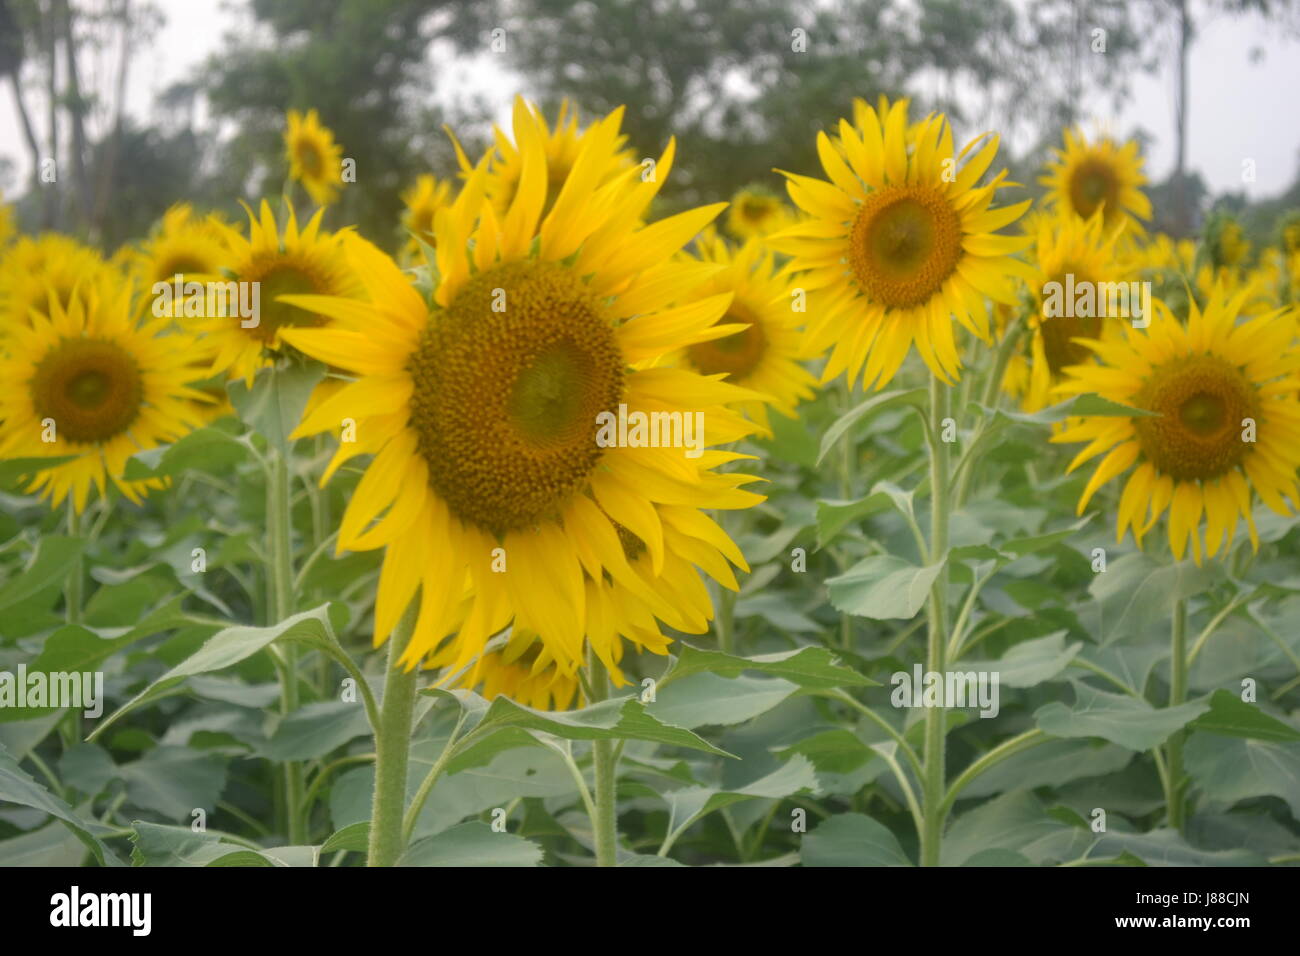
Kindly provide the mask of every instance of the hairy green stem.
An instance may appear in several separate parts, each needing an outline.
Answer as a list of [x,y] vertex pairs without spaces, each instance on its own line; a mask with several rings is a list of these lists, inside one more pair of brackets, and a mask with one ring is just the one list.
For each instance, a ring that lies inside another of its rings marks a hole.
[[[1169,826],[1181,833],[1185,824],[1185,781],[1183,771],[1183,751],[1184,735],[1182,731],[1176,731],[1167,742],[1166,800]],[[1185,599],[1180,598],[1175,601],[1171,625],[1171,679],[1169,707],[1176,707],[1185,702],[1187,693],[1188,661],[1186,642],[1186,620],[1187,612]]]
[[[593,744],[594,786],[593,800],[595,811],[592,821],[597,867],[617,866],[617,823],[616,788],[618,755],[611,740],[595,740]],[[604,666],[590,646],[587,655],[587,668],[590,674],[593,704],[609,697],[609,678]]]
[[[66,620],[68,624],[80,624],[82,615],[82,589],[84,573],[83,557],[79,554],[74,560],[67,579],[65,597]],[[74,505],[73,496],[69,495],[66,502],[67,508],[67,530],[70,537],[80,538],[81,530],[80,518]]]
[[[946,711],[941,706],[926,709],[925,720],[924,772],[922,789],[923,827],[920,836],[922,866],[939,866],[944,813]],[[931,525],[927,558],[930,564],[945,561],[948,547],[949,497],[949,449],[942,437],[944,422],[949,416],[949,387],[932,374],[930,385],[930,443]],[[945,568],[939,571],[931,588],[928,603],[927,672],[942,675],[946,666],[947,618],[947,573]]]
[[389,637],[384,693],[380,705],[379,725],[375,733],[375,782],[369,840],[368,867],[393,866],[401,856],[405,845],[403,827],[411,729],[416,689],[416,669],[407,670],[399,661],[413,630],[419,606],[418,600],[412,600],[398,626]]

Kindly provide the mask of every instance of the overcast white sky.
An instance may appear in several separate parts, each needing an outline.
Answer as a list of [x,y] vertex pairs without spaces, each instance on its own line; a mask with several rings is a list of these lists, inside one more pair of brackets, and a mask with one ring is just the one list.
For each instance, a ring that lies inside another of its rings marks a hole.
[[[1300,42],[1284,38],[1254,17],[1239,19],[1220,18],[1207,25],[1192,48],[1188,156],[1190,169],[1199,172],[1215,192],[1244,189],[1255,199],[1276,194],[1292,182],[1300,155]],[[135,58],[128,97],[129,111],[142,118],[150,115],[155,94],[218,48],[225,32],[235,22],[233,10],[221,0],[158,0],[168,16],[166,25],[158,34],[148,55]],[[1152,180],[1165,178],[1173,164],[1173,77],[1168,65],[1159,75],[1138,77],[1133,84],[1134,96],[1120,114],[1113,114],[1106,102],[1087,103],[1093,109],[1085,126],[1090,131],[1099,125],[1122,134],[1142,125],[1155,137],[1148,156],[1148,172]],[[13,195],[28,176],[28,161],[8,84],[0,96],[0,155],[15,161],[13,172],[0,186]],[[498,71],[485,76],[481,63],[478,69],[449,68],[443,80],[467,92],[485,92],[504,106],[515,93],[517,80]],[[1242,183],[1242,160],[1254,159],[1258,179],[1253,183]]]

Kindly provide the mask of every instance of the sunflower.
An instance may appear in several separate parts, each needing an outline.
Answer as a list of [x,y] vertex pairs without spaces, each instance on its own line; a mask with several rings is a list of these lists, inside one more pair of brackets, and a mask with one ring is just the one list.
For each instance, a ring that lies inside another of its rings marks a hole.
[[245,302],[251,301],[252,290],[257,290],[259,309],[254,321],[241,317],[236,309],[228,307],[193,320],[195,328],[207,335],[213,357],[209,374],[222,373],[250,384],[258,369],[271,363],[274,355],[281,349],[284,329],[328,325],[328,316],[287,303],[281,299],[290,293],[350,297],[360,294],[360,286],[347,261],[341,246],[343,233],[329,234],[319,229],[323,210],[319,210],[300,232],[292,207],[288,211],[287,224],[282,235],[268,202],[262,201],[259,218],[249,209],[250,233],[247,239],[227,226],[221,230],[230,249],[229,272]]
[[684,364],[704,375],[726,375],[728,381],[761,394],[762,399],[742,404],[741,409],[766,436],[771,434],[767,411],[768,404],[787,417],[795,417],[796,404],[813,396],[814,377],[799,363],[802,336],[799,327],[802,313],[795,312],[790,281],[778,277],[771,252],[764,252],[757,239],[751,240],[735,251],[724,241],[716,238],[696,245],[704,261],[723,267],[682,301],[695,301],[721,293],[732,293],[732,303],[720,322],[743,326],[742,330],[727,336],[692,345],[681,354]]
[[34,314],[48,318],[51,294],[65,310],[70,306],[72,291],[78,287],[105,286],[115,280],[115,272],[98,251],[64,235],[50,233],[34,237],[22,237],[6,249],[0,261],[0,340],[17,328],[31,326]]
[[[566,98],[561,104],[553,127],[547,127],[544,116],[533,104],[527,106],[542,127],[547,176],[543,214],[549,211],[550,203],[554,202],[576,161],[583,132],[577,111]],[[522,178],[524,154],[507,133],[494,124],[494,149],[485,188],[498,216],[503,215],[512,205]],[[632,165],[632,151],[623,148],[626,137],[620,134],[615,147],[615,160],[605,172],[606,178],[612,178]],[[454,137],[463,174],[468,175],[472,169]]]
[[[610,586],[623,604],[651,607],[666,622],[689,616],[666,597],[676,586],[673,569],[686,560],[712,574],[740,554],[702,508],[745,508],[763,499],[740,488],[754,478],[712,469],[740,455],[706,449],[746,435],[753,427],[726,406],[753,393],[682,369],[661,366],[672,352],[738,329],[715,324],[730,302],[726,294],[671,308],[683,276],[698,269],[674,256],[722,206],[691,210],[646,226],[640,220],[671,167],[675,144],[669,142],[653,182],[621,169],[619,110],[585,130],[549,213],[542,215],[549,188],[546,128],[533,107],[517,99],[512,122],[522,170],[514,201],[500,219],[486,193],[487,160],[478,163],[454,203],[434,217],[438,279],[432,308],[389,258],[361,238],[349,238],[346,248],[370,295],[363,304],[322,296],[294,296],[292,303],[336,318],[338,329],[288,329],[283,336],[301,351],[359,376],[304,420],[295,436],[335,429],[344,416],[355,419],[357,441],[341,445],[324,478],[354,454],[374,454],[342,520],[340,549],[387,548],[375,608],[375,641],[386,640],[413,598],[419,610],[402,661],[411,668],[431,654],[455,672],[475,662],[468,681],[477,682],[485,643],[504,627],[535,634],[563,677],[572,676],[583,659],[585,641],[612,668],[619,650],[599,614],[610,603],[599,587]],[[612,441],[611,418],[636,413],[707,424],[698,450]],[[631,565],[628,552],[649,563],[649,580]]]
[[[1035,244],[1038,275],[1031,287],[1036,306],[1029,316],[1031,336],[1027,379],[1020,394],[1022,408],[1031,413],[1050,405],[1052,385],[1060,380],[1064,368],[1086,361],[1092,353],[1079,340],[1111,337],[1118,316],[1106,316],[1101,290],[1113,283],[1125,283],[1126,299],[1128,275],[1121,267],[1116,247],[1124,226],[1106,232],[1102,218],[1098,213],[1086,222],[1071,214],[1039,218]],[[1077,310],[1073,289],[1094,289],[1093,302],[1083,310]],[[1078,316],[1078,311],[1091,313]]]
[[198,217],[188,204],[180,203],[171,207],[164,215],[155,234],[129,255],[130,271],[138,289],[148,294],[158,282],[171,284],[179,275],[182,281],[216,279],[230,262],[230,247],[217,217]]
[[1010,276],[1031,276],[1029,268],[1010,255],[1028,246],[1030,239],[991,234],[1024,214],[1030,202],[990,209],[995,191],[1004,186],[1005,171],[984,187],[975,186],[996,155],[998,140],[994,134],[957,172],[955,162],[973,152],[983,136],[954,157],[951,129],[943,115],[932,115],[909,128],[905,99],[880,112],[864,104],[855,107],[860,123],[840,121],[838,146],[824,133],[818,133],[817,149],[830,182],[786,172],[791,199],[812,218],[773,236],[769,244],[793,257],[788,269],[803,273],[797,283],[808,291],[810,350],[833,349],[821,381],[829,381],[843,372],[881,389],[893,378],[913,343],[933,374],[947,383],[958,377],[960,364],[951,317],[985,341],[989,334],[984,298],[1014,304],[1016,295]]
[[1129,233],[1137,238],[1144,234],[1139,221],[1151,219],[1151,203],[1140,188],[1148,182],[1142,171],[1143,162],[1136,141],[1128,141],[1121,146],[1107,136],[1089,143],[1080,131],[1067,129],[1064,134],[1065,150],[1054,150],[1056,161],[1048,164],[1048,174],[1038,180],[1049,189],[1044,201],[1057,210],[1070,212],[1086,220],[1100,210],[1108,229],[1126,222]]
[[321,207],[334,203],[342,186],[341,171],[342,148],[334,141],[332,130],[320,124],[316,109],[311,109],[305,115],[291,109],[287,115],[287,126],[284,139],[291,180],[300,181],[314,201]]
[[[1182,560],[1190,538],[1193,559],[1212,556],[1234,540],[1238,519],[1245,518],[1253,546],[1258,544],[1252,513],[1252,490],[1274,511],[1285,515],[1297,501],[1296,470],[1300,463],[1300,405],[1296,398],[1300,353],[1295,348],[1295,315],[1281,310],[1238,322],[1246,293],[1229,297],[1217,289],[1202,311],[1193,302],[1185,324],[1158,302],[1149,328],[1139,330],[1126,323],[1122,340],[1087,342],[1100,362],[1070,367],[1068,379],[1057,390],[1062,394],[1091,393],[1151,413],[1145,416],[1085,417],[1071,421],[1053,442],[1089,442],[1068,466],[1071,471],[1099,455],[1105,455],[1085,487],[1078,505],[1079,514],[1099,487],[1136,464],[1119,499],[1117,539],[1131,528],[1137,543],[1168,509],[1170,547],[1176,560]],[[1202,515],[1206,525],[1204,544],[1201,535]]]
[[200,423],[197,402],[204,402],[206,396],[188,386],[201,376],[192,363],[192,340],[184,334],[163,334],[171,320],[163,318],[140,323],[133,320],[130,286],[123,281],[112,285],[84,285],[73,288],[66,307],[51,287],[46,314],[33,314],[31,324],[12,328],[9,355],[0,359],[0,380],[8,386],[0,392],[0,458],[71,457],[37,475],[29,487],[57,506],[70,495],[75,511],[83,512],[92,484],[104,495],[107,478],[129,499],[137,503],[148,490],[162,486],[161,480],[127,481],[122,478],[128,457],[178,438]]
[[516,630],[502,649],[482,653],[476,683],[467,669],[455,685],[469,689],[480,688],[482,696],[490,701],[500,695],[535,709],[551,711],[568,710],[580,701],[580,685],[576,674],[562,675],[553,658],[536,635]]
[[402,255],[407,262],[418,260],[420,254],[420,240],[431,246],[434,244],[433,223],[437,210],[448,205],[451,197],[451,182],[447,180],[440,181],[431,174],[420,175],[415,185],[401,195],[405,208],[401,221],[408,238]]
[[726,229],[734,237],[741,240],[763,237],[786,228],[794,222],[794,214],[776,193],[760,185],[751,185],[736,192],[732,198],[726,222]]

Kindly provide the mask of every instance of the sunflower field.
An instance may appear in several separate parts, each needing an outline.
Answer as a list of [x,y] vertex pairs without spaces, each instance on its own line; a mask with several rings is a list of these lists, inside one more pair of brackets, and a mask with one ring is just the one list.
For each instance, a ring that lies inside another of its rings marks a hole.
[[1300,864],[1300,208],[1281,215],[1265,242],[1220,208],[1171,233],[1141,143],[1077,122],[1057,130],[1039,168],[1025,169],[1000,137],[926,96],[847,90],[842,110],[798,143],[810,161],[727,193],[665,192],[691,160],[671,133],[650,148],[630,134],[626,111],[525,93],[511,98],[487,136],[448,127],[438,157],[400,183],[400,208],[378,229],[360,204],[369,184],[344,135],[301,85],[279,111],[261,185],[213,199],[169,194],[164,214],[118,243],[0,206],[0,864],[31,866],[1283,866]]

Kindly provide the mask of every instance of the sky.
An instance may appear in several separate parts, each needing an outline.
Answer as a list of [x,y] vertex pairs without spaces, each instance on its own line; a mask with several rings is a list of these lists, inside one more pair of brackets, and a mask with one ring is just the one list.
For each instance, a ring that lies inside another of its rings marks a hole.
[[[1243,190],[1254,200],[1278,194],[1292,182],[1300,159],[1300,112],[1295,101],[1300,92],[1300,41],[1282,36],[1255,17],[1235,18],[1220,17],[1204,26],[1191,50],[1188,167],[1201,175],[1214,193]],[[156,94],[219,48],[224,33],[236,22],[237,10],[222,0],[158,0],[168,22],[157,34],[148,55],[135,58],[127,95],[128,111],[141,118],[149,117]],[[1087,131],[1103,128],[1121,135],[1141,126],[1154,136],[1147,157],[1147,173],[1154,182],[1167,177],[1174,161],[1173,76],[1171,65],[1166,62],[1158,74],[1137,76],[1132,85],[1133,96],[1117,115],[1101,100],[1087,102]],[[0,96],[0,155],[15,162],[8,178],[0,178],[0,188],[14,194],[28,176],[29,163],[8,84]],[[461,92],[483,93],[500,105],[503,119],[520,81],[503,71],[486,72],[461,65],[449,66],[443,77]],[[1253,160],[1255,181],[1243,181],[1243,161]]]

